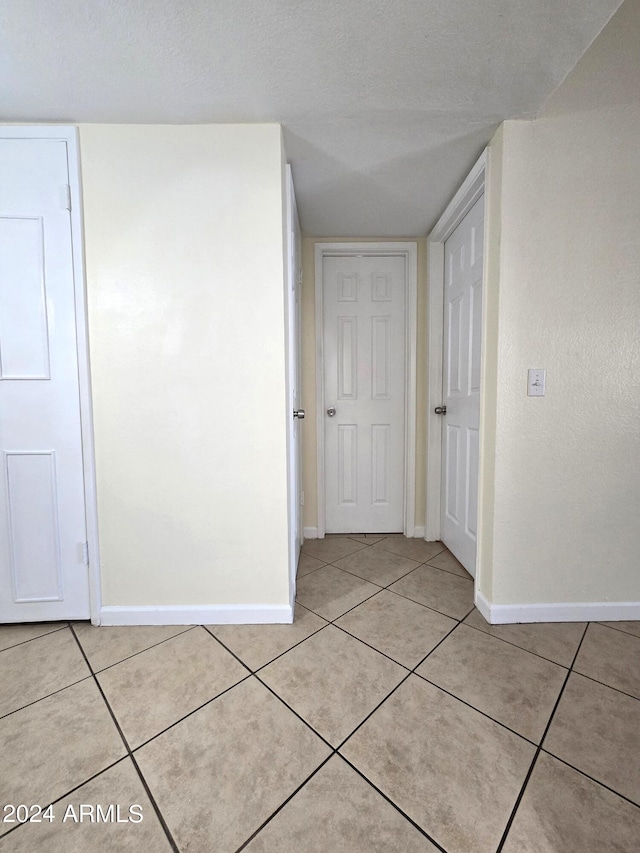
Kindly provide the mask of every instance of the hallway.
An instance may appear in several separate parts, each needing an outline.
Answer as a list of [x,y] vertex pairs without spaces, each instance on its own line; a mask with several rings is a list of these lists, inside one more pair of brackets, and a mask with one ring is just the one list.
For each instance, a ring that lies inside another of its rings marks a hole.
[[[0,797],[3,804],[53,806],[42,822],[0,825],[0,851],[134,851],[332,853],[445,851],[449,853],[583,853],[587,851],[636,851],[640,828],[640,623],[489,626],[473,606],[473,581],[443,545],[397,535],[381,536],[333,536],[305,542],[298,569],[298,598],[294,625],[95,628],[86,623],[0,626]],[[95,822],[96,805],[119,804],[122,822]],[[79,805],[92,806],[94,819],[79,820]]]

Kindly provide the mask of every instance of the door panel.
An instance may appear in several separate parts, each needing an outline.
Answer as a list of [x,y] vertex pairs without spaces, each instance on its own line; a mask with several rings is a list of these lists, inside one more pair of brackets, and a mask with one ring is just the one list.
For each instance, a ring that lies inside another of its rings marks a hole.
[[478,493],[478,454],[481,359],[481,344],[484,198],[480,197],[445,244],[444,341],[443,378],[444,400],[447,410],[444,423],[442,468],[443,474],[441,539],[471,574],[475,575]]
[[54,452],[46,453],[5,453],[5,470],[8,489],[9,537],[14,586],[15,601],[20,603],[32,601],[61,601],[61,581],[58,518],[57,483]]
[[38,139],[0,139],[0,447],[2,463],[0,490],[0,622],[89,618],[90,613],[88,571],[85,560],[86,525],[75,316],[75,299],[70,214],[67,208],[68,163],[66,142],[60,140]]
[[44,239],[42,218],[27,218],[1,217],[0,222],[0,269],[3,273],[0,279],[0,299],[3,309],[0,319],[0,375],[2,379],[50,379],[50,372],[43,247]]
[[[403,256],[325,256],[323,262],[323,328],[325,427],[325,527],[327,533],[370,532],[401,532],[403,528],[405,399],[405,260]],[[326,412],[335,407],[335,417]]]

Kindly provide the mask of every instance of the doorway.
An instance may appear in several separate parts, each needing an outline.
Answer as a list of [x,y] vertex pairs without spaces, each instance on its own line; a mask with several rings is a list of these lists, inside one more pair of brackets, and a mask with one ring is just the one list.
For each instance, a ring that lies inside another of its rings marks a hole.
[[443,541],[472,575],[476,576],[478,495],[480,470],[481,363],[483,346],[482,289],[484,274],[484,195],[486,164],[486,151],[479,159],[428,238],[429,288],[429,358],[426,534],[425,539]]
[[415,530],[415,382],[416,348],[417,248],[413,242],[383,243],[316,243],[316,374],[318,505],[318,538],[328,533],[378,533],[401,532],[413,537]]

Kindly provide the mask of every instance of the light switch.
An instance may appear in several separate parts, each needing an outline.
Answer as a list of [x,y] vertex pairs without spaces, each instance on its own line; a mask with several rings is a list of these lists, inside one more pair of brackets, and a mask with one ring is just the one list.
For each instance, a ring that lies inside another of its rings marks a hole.
[[545,396],[546,371],[543,369],[528,369],[528,396]]

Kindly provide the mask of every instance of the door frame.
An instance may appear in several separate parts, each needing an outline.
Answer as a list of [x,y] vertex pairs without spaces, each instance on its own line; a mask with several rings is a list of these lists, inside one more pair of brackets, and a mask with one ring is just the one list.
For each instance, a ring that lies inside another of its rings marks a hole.
[[[442,405],[443,381],[443,332],[445,265],[445,242],[484,192],[485,196],[484,208],[485,224],[487,208],[485,186],[488,167],[488,149],[485,149],[427,238],[428,294],[428,362],[427,397],[427,452],[425,536],[426,541],[437,541],[441,534],[442,433],[442,418],[434,413],[434,407]],[[484,227],[483,287],[483,306],[487,277],[487,266],[488,252],[487,241],[488,229]],[[483,310],[481,337],[481,365],[485,359],[486,324]],[[482,403],[481,412],[479,447],[482,454]],[[480,398],[482,402],[484,377],[481,370]],[[480,495],[482,491],[479,484],[478,514],[480,515]],[[482,472],[482,466],[479,459],[479,483]]]
[[415,492],[416,416],[417,318],[417,243],[413,241],[395,241],[391,242],[329,242],[315,243],[315,323],[316,345],[316,431],[317,453],[317,538],[325,538],[325,484],[324,480],[325,446],[323,320],[323,263],[325,257],[372,256],[397,256],[405,258],[405,438],[403,531],[406,537],[415,536]]
[[[302,487],[302,424],[297,424],[298,433],[297,454],[294,436],[296,426],[293,416],[293,378],[297,374],[298,399],[301,400],[301,366],[300,362],[301,320],[300,312],[301,300],[301,234],[291,166],[286,164],[286,263],[285,286],[286,324],[285,330],[286,350],[287,461],[288,505],[289,588],[292,613],[295,601],[298,556],[303,539],[302,505],[300,499]],[[292,312],[296,329],[295,340],[291,338]],[[296,258],[300,264],[296,268]],[[297,511],[297,526],[295,523]]]
[[77,350],[85,512],[88,559],[88,572],[91,622],[95,625],[100,625],[100,611],[102,607],[95,460],[87,311],[80,161],[78,128],[74,126],[57,125],[31,126],[5,125],[0,128],[0,138],[15,139],[46,139],[66,142],[70,197],[70,211],[75,307],[76,346]]

